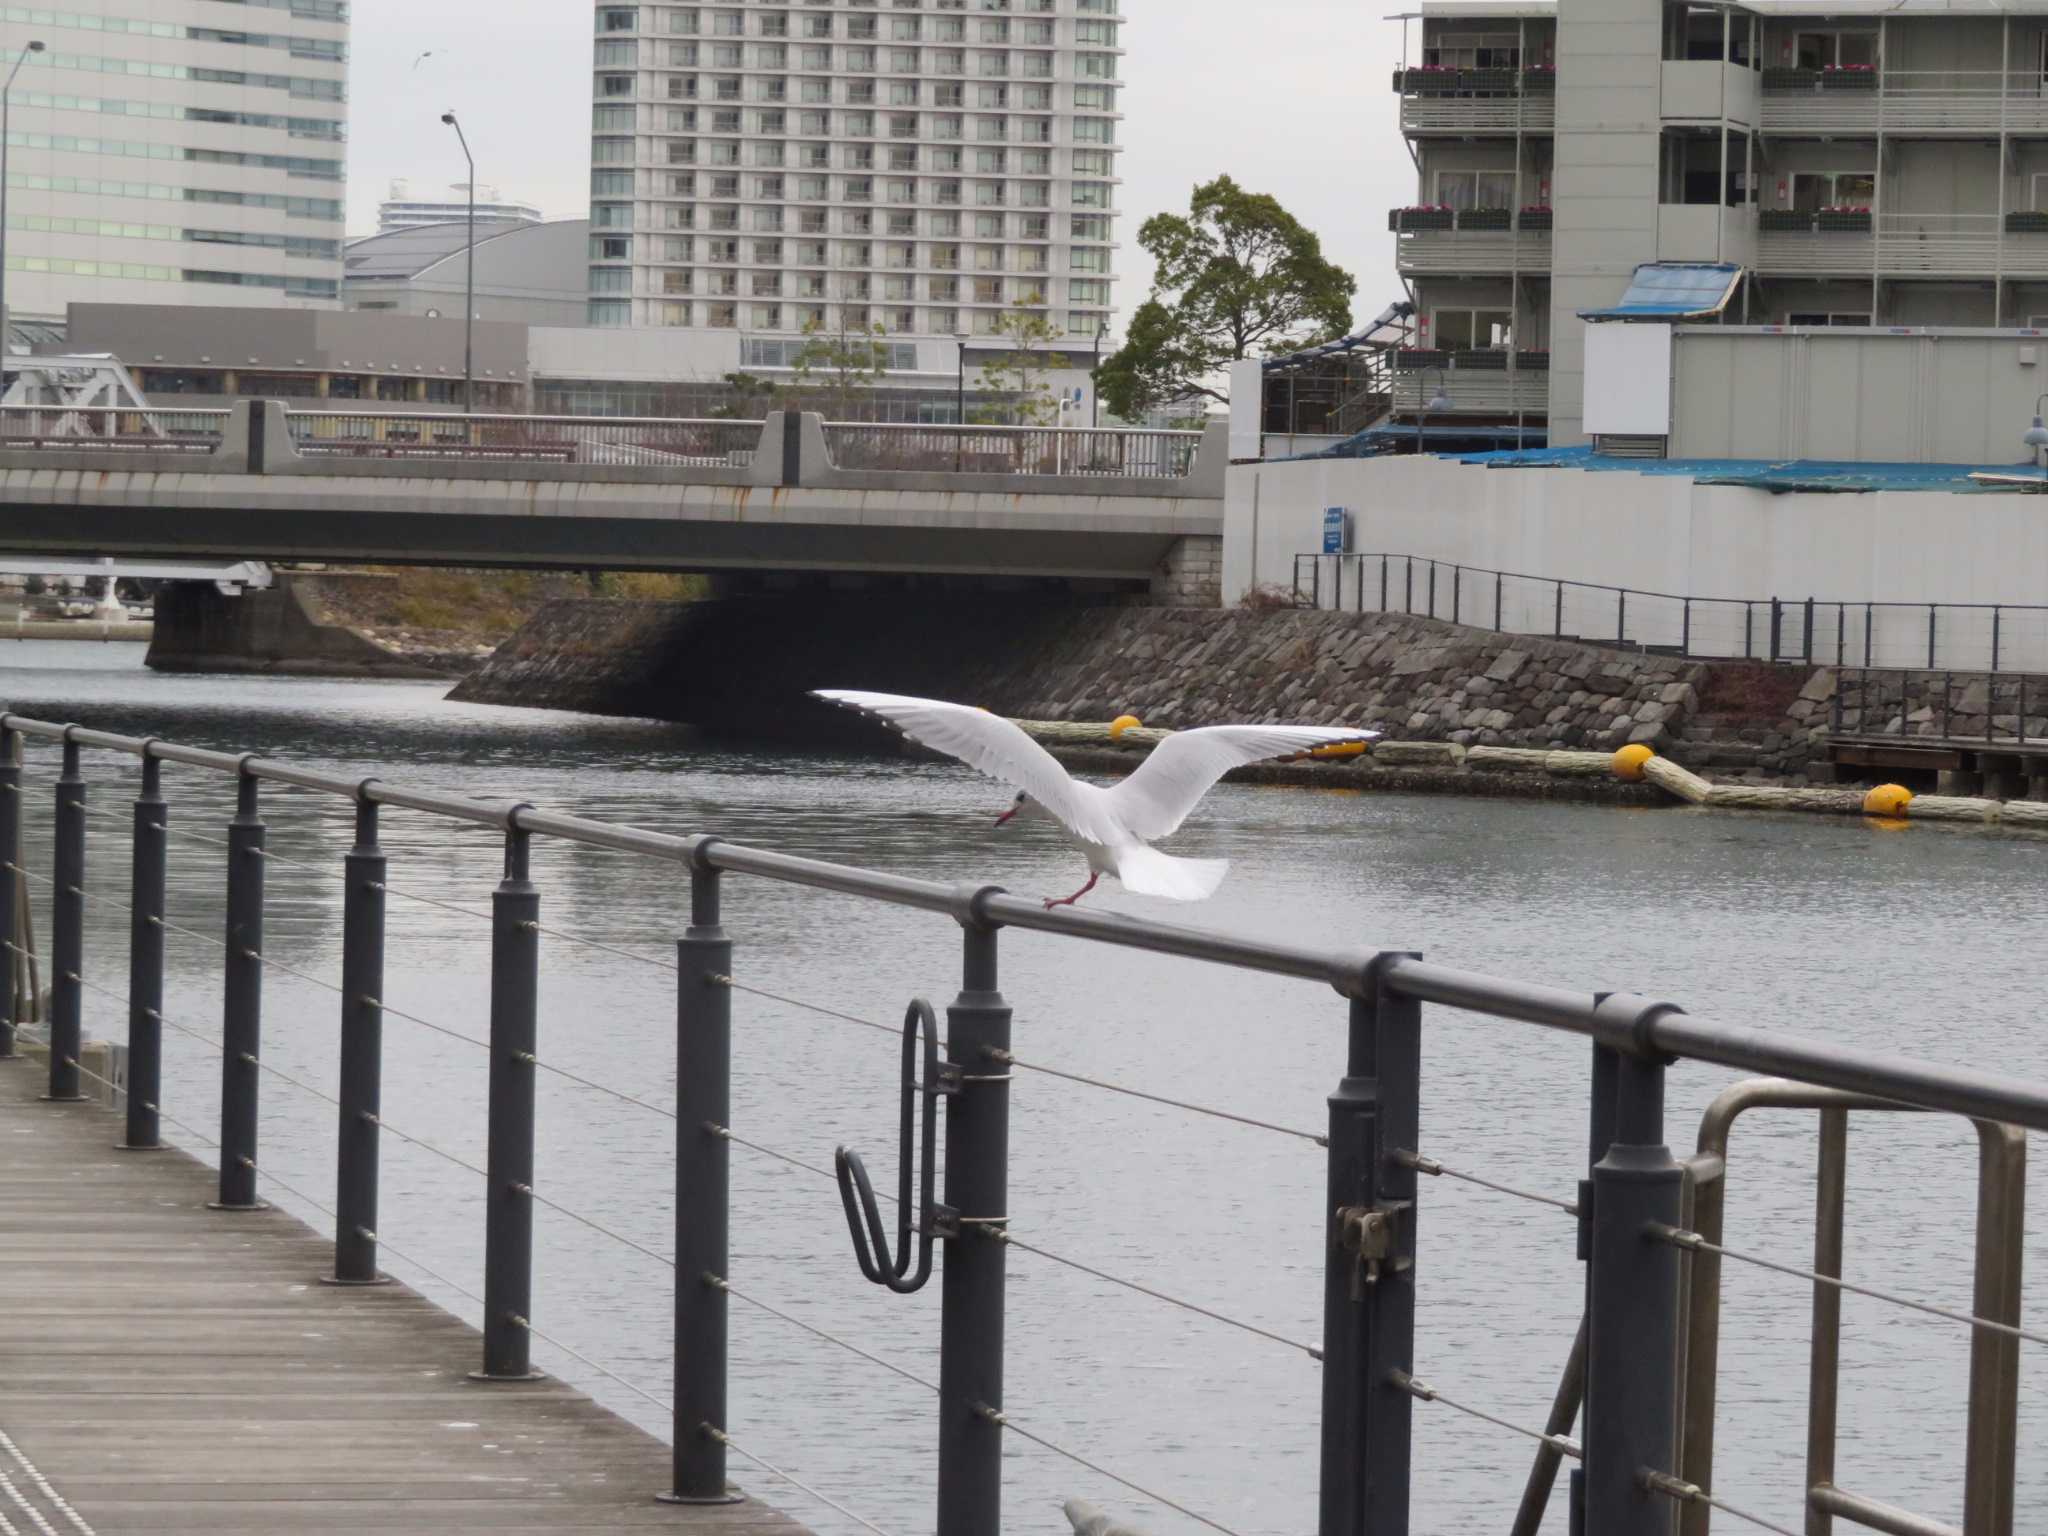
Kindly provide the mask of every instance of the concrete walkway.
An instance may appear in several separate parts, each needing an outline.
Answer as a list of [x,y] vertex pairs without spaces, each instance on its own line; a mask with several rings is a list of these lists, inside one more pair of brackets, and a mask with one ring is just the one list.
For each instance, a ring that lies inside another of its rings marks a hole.
[[757,1501],[705,1509],[659,1505],[652,1495],[668,1486],[667,1447],[558,1382],[484,1387],[464,1379],[479,1360],[479,1335],[403,1285],[344,1289],[312,1283],[330,1267],[329,1244],[287,1214],[211,1212],[212,1172],[178,1152],[116,1153],[119,1119],[97,1104],[41,1104],[41,1063],[0,1062],[0,1536],[118,1536],[182,1532],[421,1536],[463,1531],[600,1532],[666,1529],[698,1536],[804,1536],[797,1524]]

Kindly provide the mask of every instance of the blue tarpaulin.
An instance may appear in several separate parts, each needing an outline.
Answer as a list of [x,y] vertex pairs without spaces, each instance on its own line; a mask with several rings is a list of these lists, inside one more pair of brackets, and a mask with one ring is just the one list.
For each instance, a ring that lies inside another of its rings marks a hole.
[[1749,487],[1777,492],[1861,492],[1929,490],[1970,493],[2027,490],[2031,487],[2004,482],[1984,483],[1969,478],[1983,472],[2004,477],[2024,477],[2036,472],[2032,464],[1973,465],[1812,460],[1646,459],[1597,455],[1587,444],[1566,447],[1498,451],[1452,455],[1456,462],[1500,469],[1562,468],[1687,477],[1702,485]]
[[1621,301],[1613,307],[1578,312],[1586,320],[1655,320],[1670,321],[1717,316],[1731,300],[1744,271],[1739,265],[1724,263],[1649,263],[1637,266]]

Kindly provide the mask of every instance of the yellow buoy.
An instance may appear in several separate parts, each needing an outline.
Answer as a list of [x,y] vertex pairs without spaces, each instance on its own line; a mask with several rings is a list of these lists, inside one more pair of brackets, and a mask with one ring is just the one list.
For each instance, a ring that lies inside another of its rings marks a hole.
[[1901,785],[1887,783],[1876,786],[1869,790],[1864,798],[1862,809],[1866,815],[1883,818],[1899,818],[1905,816],[1913,794]]
[[1614,753],[1612,760],[1613,771],[1617,777],[1626,781],[1640,781],[1644,776],[1644,767],[1655,755],[1649,746],[1639,743],[1634,743],[1622,747]]
[[1112,721],[1109,727],[1109,737],[1114,742],[1119,741],[1126,730],[1142,727],[1142,722],[1134,715],[1124,714]]
[[1314,759],[1336,759],[1356,757],[1366,754],[1370,745],[1366,740],[1334,743],[1314,748],[1307,754]]

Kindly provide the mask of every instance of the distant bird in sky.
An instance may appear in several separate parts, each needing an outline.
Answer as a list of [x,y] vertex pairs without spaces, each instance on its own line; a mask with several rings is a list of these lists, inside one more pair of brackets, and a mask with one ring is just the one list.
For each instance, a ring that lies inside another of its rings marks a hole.
[[413,60],[411,68],[416,71],[421,62],[428,58],[435,56],[436,50],[422,50]]
[[1185,901],[1205,900],[1222,884],[1229,861],[1184,859],[1157,851],[1149,845],[1172,834],[1216,782],[1231,768],[1333,745],[1371,741],[1378,733],[1366,730],[1270,725],[1218,726],[1179,731],[1165,737],[1131,776],[1109,788],[1075,781],[1055,758],[1014,723],[979,708],[921,698],[850,690],[816,690],[815,696],[877,718],[913,741],[953,757],[1018,789],[1014,803],[997,818],[998,827],[1020,816],[1048,818],[1060,825],[1088,860],[1090,878],[1073,896],[1046,901],[1047,908],[1075,903],[1108,874],[1133,893]]

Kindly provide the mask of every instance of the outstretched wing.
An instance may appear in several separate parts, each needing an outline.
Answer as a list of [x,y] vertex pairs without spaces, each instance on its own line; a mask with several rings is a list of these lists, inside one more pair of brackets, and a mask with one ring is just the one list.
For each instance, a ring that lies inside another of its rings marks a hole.
[[1170,835],[1225,772],[1237,766],[1305,752],[1317,747],[1376,739],[1377,731],[1274,725],[1246,725],[1198,728],[1174,733],[1162,740],[1134,773],[1106,793],[1116,818],[1138,838],[1150,842]]
[[1048,752],[1011,721],[974,707],[915,697],[851,690],[813,690],[814,696],[854,709],[886,723],[914,742],[954,757],[988,775],[1020,789],[1080,837],[1105,846],[1118,841],[1113,821],[1104,812],[1105,793],[1093,786],[1077,784]]

